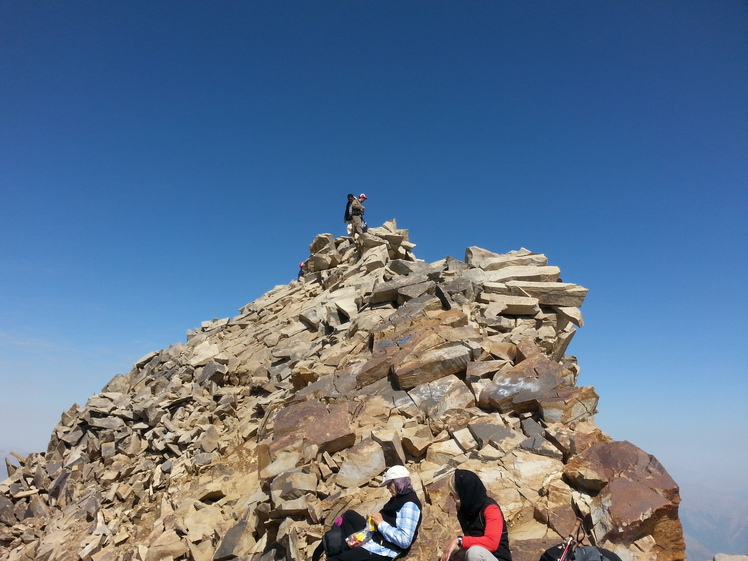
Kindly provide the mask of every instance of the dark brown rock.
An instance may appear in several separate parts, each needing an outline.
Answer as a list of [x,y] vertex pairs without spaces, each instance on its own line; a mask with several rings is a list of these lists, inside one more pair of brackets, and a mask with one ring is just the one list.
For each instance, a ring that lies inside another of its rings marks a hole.
[[390,372],[392,365],[392,359],[388,356],[375,357],[366,362],[356,373],[356,383],[359,388],[366,386],[379,380],[386,377]]
[[565,476],[574,482],[579,487],[597,493],[614,478],[622,478],[645,484],[669,501],[680,502],[678,486],[657,459],[627,441],[604,442],[593,445],[583,452],[570,460],[565,469]]
[[327,407],[322,403],[316,400],[312,400],[303,402],[296,403],[279,411],[274,420],[274,438],[277,439],[289,432],[294,431],[299,427],[304,427],[312,424],[325,417],[328,413]]
[[320,451],[325,451],[332,453],[345,449],[351,446],[355,443],[355,434],[352,430],[350,424],[350,417],[345,405],[330,406],[330,411],[322,417],[315,420],[306,426],[304,433],[306,440],[310,443],[318,446]]

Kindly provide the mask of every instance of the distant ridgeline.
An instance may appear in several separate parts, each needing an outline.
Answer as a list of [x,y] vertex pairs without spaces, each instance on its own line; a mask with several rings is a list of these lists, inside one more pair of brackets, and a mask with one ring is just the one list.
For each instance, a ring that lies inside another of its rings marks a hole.
[[614,442],[593,422],[599,398],[592,387],[577,387],[579,367],[565,349],[583,320],[579,309],[588,289],[559,281],[559,268],[547,264],[546,256],[522,249],[501,255],[470,246],[463,262],[450,257],[431,264],[416,259],[407,232],[391,221],[357,239],[321,234],[312,243],[299,280],[275,288],[245,307],[236,318],[205,322],[181,343],[142,358],[128,375],[118,375],[82,407],[74,405],[55,427],[46,453],[30,454],[16,467],[7,462],[10,476],[0,484],[0,560],[14,561],[306,560],[334,519],[348,508],[370,513],[385,503],[387,492],[378,486],[388,465],[406,464],[424,504],[424,522],[408,560],[432,561],[459,530],[445,477],[456,467],[477,472],[506,515],[514,561],[537,561],[542,551],[564,540],[580,517],[591,541],[630,561],[685,560],[685,546],[678,514],[679,488],[658,461],[629,442]]

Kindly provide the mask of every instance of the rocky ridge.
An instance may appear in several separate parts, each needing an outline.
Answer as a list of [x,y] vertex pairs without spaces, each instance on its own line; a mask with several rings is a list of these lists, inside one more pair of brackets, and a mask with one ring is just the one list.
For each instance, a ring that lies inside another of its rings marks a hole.
[[210,321],[188,334],[187,341],[141,358],[127,375],[118,375],[84,405],[63,413],[45,452],[17,458],[18,466],[6,460],[9,477],[0,484],[0,560],[7,561],[307,560],[331,521],[346,509],[373,511],[387,499],[378,485],[387,466],[402,462],[409,467],[425,507],[421,533],[408,558],[414,561],[432,559],[458,528],[444,478],[455,467],[476,471],[505,511],[515,561],[535,561],[544,549],[564,539],[580,516],[592,541],[615,552],[625,561],[672,561],[685,559],[685,546],[678,514],[679,488],[658,461],[629,442],[615,442],[594,425],[598,397],[593,387],[577,387],[579,366],[565,351],[582,321],[580,309],[588,289],[559,280],[560,271],[543,256],[523,249],[502,255],[470,246],[463,262],[450,257],[430,264],[416,259],[407,233],[392,221],[371,230],[358,241],[323,233],[314,239],[300,279],[275,288],[241,309],[237,317]]

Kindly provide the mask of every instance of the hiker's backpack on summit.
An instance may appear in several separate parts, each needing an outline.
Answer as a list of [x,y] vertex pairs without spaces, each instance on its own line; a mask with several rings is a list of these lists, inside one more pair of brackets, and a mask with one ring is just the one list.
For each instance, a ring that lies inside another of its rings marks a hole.
[[[573,549],[568,557],[568,561],[622,561],[621,558],[614,553],[606,549],[592,546],[579,546]],[[565,545],[564,543],[549,549],[544,552],[539,561],[560,561]]]

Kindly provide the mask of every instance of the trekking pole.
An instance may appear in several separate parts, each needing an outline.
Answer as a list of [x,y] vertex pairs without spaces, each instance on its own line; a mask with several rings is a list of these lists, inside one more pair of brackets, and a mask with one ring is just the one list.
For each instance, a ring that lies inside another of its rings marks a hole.
[[577,519],[574,527],[568,538],[567,542],[565,546],[559,561],[569,561],[572,544],[576,541],[582,521],[579,519]]

